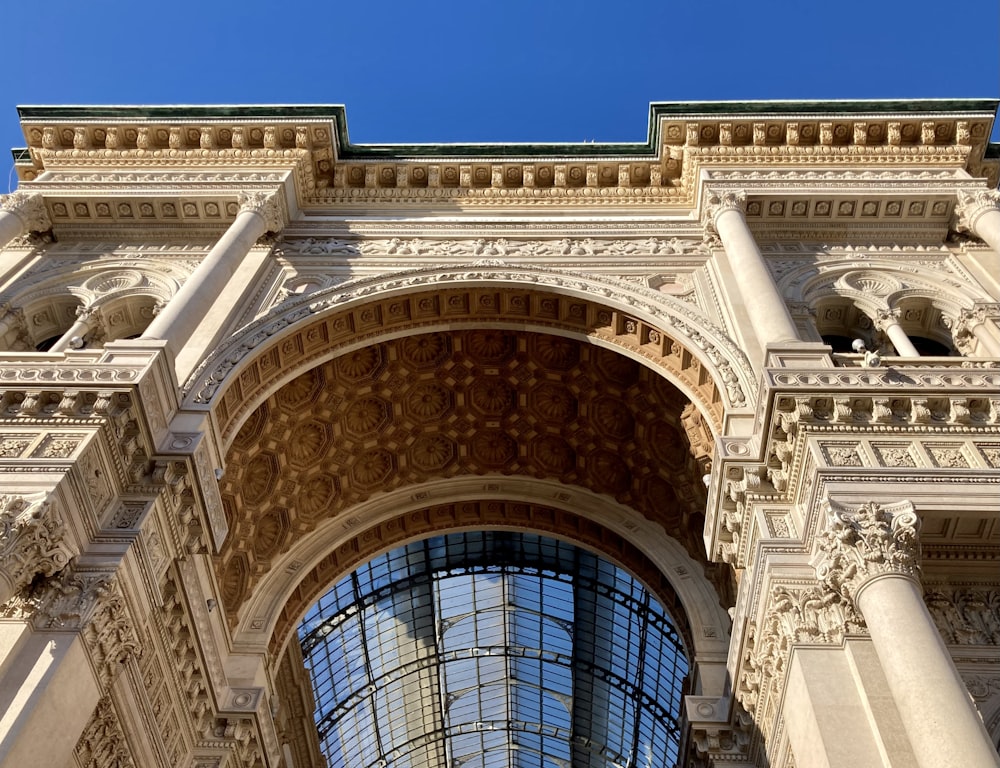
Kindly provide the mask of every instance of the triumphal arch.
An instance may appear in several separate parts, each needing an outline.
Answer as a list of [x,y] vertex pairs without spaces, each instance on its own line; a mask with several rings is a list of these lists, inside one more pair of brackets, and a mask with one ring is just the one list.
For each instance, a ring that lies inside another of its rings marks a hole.
[[20,107],[26,149],[14,150],[19,184],[0,206],[0,767],[364,768],[981,767],[1000,763],[1000,151],[989,143],[997,102],[969,101],[652,104],[646,144],[373,146],[350,143],[343,107]]

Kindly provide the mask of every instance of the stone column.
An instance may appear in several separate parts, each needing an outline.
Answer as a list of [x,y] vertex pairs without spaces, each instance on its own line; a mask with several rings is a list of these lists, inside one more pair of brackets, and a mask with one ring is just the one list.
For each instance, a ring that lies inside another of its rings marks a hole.
[[0,768],[19,768],[26,765],[65,766],[73,763],[73,751],[102,693],[108,691],[126,663],[140,652],[140,644],[123,597],[116,585],[113,574],[106,571],[74,570],[72,566],[38,586],[30,603],[19,604],[22,620],[0,623],[0,646],[5,685],[0,686]]
[[996,190],[985,189],[972,192],[958,191],[958,203],[955,210],[956,216],[956,229],[961,232],[968,232],[987,243],[1000,256],[1000,193]]
[[80,349],[85,346],[87,335],[100,326],[100,312],[97,308],[89,307],[78,307],[77,312],[77,320],[48,351],[53,352],[62,352],[69,348]]
[[9,333],[16,332],[16,336],[23,336],[26,331],[26,325],[23,312],[21,309],[13,307],[8,304],[0,305],[0,344]]
[[283,223],[276,193],[257,192],[240,195],[240,211],[232,225],[209,252],[201,263],[148,327],[142,339],[165,339],[175,356],[191,337],[214,300],[222,291],[257,240],[268,231],[279,232]]
[[853,603],[863,616],[917,762],[923,768],[1000,767],[1000,760],[922,598],[919,576],[918,518],[908,501],[885,506],[869,502],[852,513],[831,503],[832,525],[816,538],[821,555],[816,574],[826,587]]
[[920,357],[919,353],[898,321],[898,310],[880,311],[874,325],[888,336],[896,351],[897,355],[904,357]]
[[4,246],[16,237],[29,232],[45,232],[52,228],[41,194],[33,192],[16,191],[11,194],[0,196],[0,247]]
[[982,350],[987,357],[1000,357],[1000,342],[991,333],[987,324],[987,313],[985,307],[979,306],[972,310],[962,309],[957,321],[951,328],[956,343],[960,341],[962,336],[968,333],[977,339]]
[[740,192],[711,193],[706,210],[707,219],[706,228],[718,233],[739,287],[740,297],[749,314],[752,325],[762,346],[774,343],[799,341],[795,324],[782,297],[777,288],[745,219],[746,195]]

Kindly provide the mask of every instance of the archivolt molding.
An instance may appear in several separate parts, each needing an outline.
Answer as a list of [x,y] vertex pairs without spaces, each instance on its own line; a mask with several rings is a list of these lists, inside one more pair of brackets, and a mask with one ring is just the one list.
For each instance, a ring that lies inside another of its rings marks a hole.
[[[689,306],[648,288],[595,276],[508,264],[496,259],[466,267],[427,268],[359,280],[286,302],[237,333],[204,361],[182,388],[187,406],[216,405],[223,437],[230,439],[245,416],[276,388],[313,364],[374,337],[442,324],[499,323],[542,326],[590,336],[627,349],[639,357],[667,370],[718,426],[725,411],[748,408],[755,391],[753,373],[745,354],[719,329]],[[391,302],[385,308],[364,306],[374,299]],[[704,393],[704,375],[719,387]],[[515,289],[501,294],[486,293],[490,288]],[[593,299],[605,300],[605,309]]]
[[[720,595],[704,573],[704,565],[693,560],[678,541],[634,511],[610,499],[552,481],[532,478],[490,477],[452,477],[400,488],[364,501],[313,530],[277,561],[241,608],[231,634],[236,648],[270,648],[276,665],[299,621],[314,601],[337,580],[376,555],[413,540],[452,531],[478,527],[527,529],[568,540],[606,555],[641,579],[675,615],[691,654],[724,654],[728,646],[729,619],[720,603]],[[225,576],[219,580],[225,590]]]
[[880,309],[888,309],[907,297],[924,297],[940,305],[949,314],[956,316],[961,308],[971,309],[976,302],[985,300],[983,294],[967,280],[960,280],[939,265],[916,264],[908,260],[905,264],[881,259],[871,259],[851,264],[837,263],[809,263],[790,269],[778,276],[779,289],[789,301],[814,304],[830,296],[846,297],[874,312]]

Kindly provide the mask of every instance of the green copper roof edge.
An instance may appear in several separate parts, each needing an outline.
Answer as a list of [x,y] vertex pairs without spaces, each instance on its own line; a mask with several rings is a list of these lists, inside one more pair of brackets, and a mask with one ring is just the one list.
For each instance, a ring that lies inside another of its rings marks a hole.
[[339,159],[404,159],[410,157],[577,157],[654,156],[659,144],[660,117],[722,116],[730,115],[736,118],[755,115],[762,117],[796,114],[804,115],[903,114],[996,114],[1000,99],[921,99],[910,100],[752,101],[654,102],[650,105],[647,142],[571,143],[546,142],[501,143],[350,144],[347,125],[346,108],[342,105],[185,105],[163,106],[50,106],[24,105],[17,108],[21,120],[97,119],[102,117],[118,120],[213,120],[232,118],[248,120],[265,119],[319,119],[332,121],[335,126]]

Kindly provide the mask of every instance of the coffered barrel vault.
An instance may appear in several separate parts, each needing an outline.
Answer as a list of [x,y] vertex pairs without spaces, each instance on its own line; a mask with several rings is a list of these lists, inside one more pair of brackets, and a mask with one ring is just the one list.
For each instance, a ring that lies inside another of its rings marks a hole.
[[18,189],[0,199],[0,765],[316,768],[325,765],[590,767],[1000,766],[1000,147],[989,143],[998,104],[994,100],[653,104],[644,144],[352,145],[343,106],[19,107],[26,148],[14,150]]

